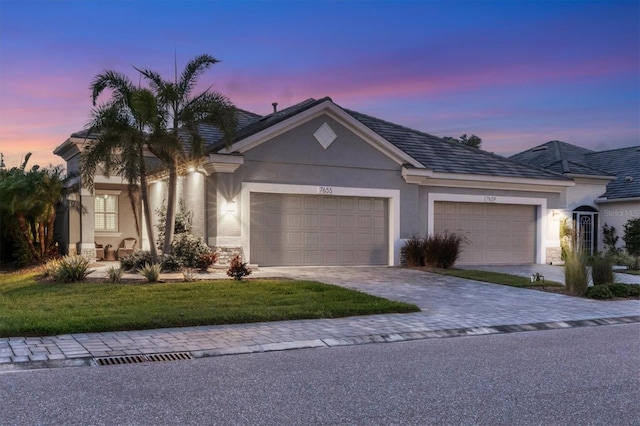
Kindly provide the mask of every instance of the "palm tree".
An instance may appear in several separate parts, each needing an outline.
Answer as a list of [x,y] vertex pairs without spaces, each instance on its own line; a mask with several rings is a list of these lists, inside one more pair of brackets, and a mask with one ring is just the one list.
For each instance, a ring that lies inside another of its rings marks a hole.
[[[58,206],[63,202],[67,194],[77,191],[77,187],[68,183],[76,177],[70,173],[65,177],[61,166],[42,168],[35,164],[30,170],[24,171],[32,153],[28,153],[20,167],[15,167],[9,170],[0,170],[0,217],[7,225],[2,236],[18,243],[24,250],[17,260],[23,263],[28,263],[32,261],[45,261],[52,255],[56,255],[56,250],[54,238],[54,225]],[[79,204],[69,201],[68,208],[77,208]]]
[[222,131],[227,145],[231,143],[236,126],[235,108],[228,98],[221,94],[208,89],[196,95],[192,94],[199,78],[204,72],[219,61],[210,55],[200,55],[191,60],[185,67],[179,79],[176,66],[174,81],[164,80],[157,72],[137,69],[148,81],[162,107],[170,125],[168,144],[157,150],[158,155],[168,167],[169,173],[165,237],[162,251],[169,254],[173,238],[176,213],[176,203],[178,167],[187,163],[200,161],[205,152],[205,142],[198,131],[198,125],[202,123],[212,124]]
[[[97,167],[101,163],[106,177],[115,172],[128,182],[128,194],[131,202],[138,234],[140,234],[135,201],[138,187],[140,191],[140,199],[143,208],[152,257],[156,259],[158,255],[154,237],[148,194],[147,179],[147,168],[144,156],[144,150],[151,147],[155,141],[161,140],[164,127],[164,119],[153,94],[147,89],[137,89],[125,75],[112,71],[107,71],[96,76],[91,85],[93,109],[91,121],[88,126],[90,130],[90,137],[95,137],[95,142],[88,144],[81,157],[81,174],[83,184],[92,191],[94,190],[94,177]],[[111,98],[107,103],[96,106],[98,97],[107,89],[111,91]]]

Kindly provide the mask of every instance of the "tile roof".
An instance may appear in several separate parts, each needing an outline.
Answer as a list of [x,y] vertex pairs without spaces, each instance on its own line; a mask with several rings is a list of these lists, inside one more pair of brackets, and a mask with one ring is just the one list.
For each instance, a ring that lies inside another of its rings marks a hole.
[[427,168],[437,172],[494,176],[527,178],[534,179],[563,179],[561,175],[514,161],[501,156],[454,142],[451,142],[435,136],[360,113],[355,111],[344,109],[347,113],[419,162]]
[[[238,125],[238,130],[234,140],[235,142],[248,137],[296,115],[310,108],[327,100],[332,100],[327,97],[318,100],[310,98],[284,109],[264,116],[254,115],[251,120],[247,120],[243,126]],[[209,147],[208,152],[216,152],[224,148],[224,143],[219,139]]]
[[616,179],[608,184],[606,192],[603,197],[609,199],[614,199],[633,198],[640,197],[640,146],[636,146],[606,151],[594,152],[587,155],[587,161],[589,165],[604,170],[610,174],[616,176]]
[[640,146],[604,151],[594,151],[559,141],[551,141],[515,155],[511,159],[544,168],[558,173],[597,176],[611,176],[616,178],[607,185],[605,194],[601,197],[609,199],[619,199],[640,197]]

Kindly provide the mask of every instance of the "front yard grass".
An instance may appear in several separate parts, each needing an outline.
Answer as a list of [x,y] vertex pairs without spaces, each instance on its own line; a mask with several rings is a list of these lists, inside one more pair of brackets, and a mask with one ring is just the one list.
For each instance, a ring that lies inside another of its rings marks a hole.
[[0,337],[21,336],[41,336],[74,333],[97,332],[222,324],[229,324],[299,319],[330,318],[373,314],[418,312],[419,308],[415,305],[393,301],[336,286],[309,281],[285,280],[248,280],[240,282],[231,280],[146,284],[124,284],[90,283],[60,284],[38,282],[36,273],[0,274]]
[[445,275],[474,280],[522,288],[560,287],[565,287],[560,283],[548,280],[532,282],[530,278],[508,274],[488,271],[453,269],[432,269],[431,272]]

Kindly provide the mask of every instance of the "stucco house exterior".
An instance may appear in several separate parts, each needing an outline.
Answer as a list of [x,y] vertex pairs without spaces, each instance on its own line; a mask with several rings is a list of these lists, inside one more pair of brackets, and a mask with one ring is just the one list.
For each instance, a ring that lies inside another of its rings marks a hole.
[[[551,141],[510,157],[518,161],[558,173],[573,180],[575,185],[567,189],[562,198],[563,208],[554,213],[550,229],[553,234],[559,227],[559,221],[566,217],[573,225],[583,250],[589,253],[602,250],[602,228],[605,224],[615,228],[618,236],[622,236],[624,227],[628,220],[640,218],[640,146],[603,151],[594,151],[559,141]],[[624,243],[620,240],[617,245],[621,247]]]
[[[192,232],[223,252],[241,252],[245,260],[257,266],[286,265],[399,265],[401,245],[411,236],[446,231],[465,233],[469,240],[459,264],[511,264],[552,262],[559,252],[558,219],[578,202],[599,209],[614,209],[607,186],[617,181],[612,171],[583,178],[581,173],[568,174],[523,158],[506,158],[459,144],[338,106],[330,98],[310,99],[265,116],[238,110],[238,131],[231,147],[224,146],[218,129],[203,125],[200,129],[210,148],[198,167],[189,170],[180,178],[178,199],[183,199],[192,217]],[[84,188],[79,196],[87,213],[68,212],[62,232],[69,251],[95,257],[95,243],[117,247],[127,236],[139,239],[137,248],[149,248],[144,225],[137,234],[125,183],[117,177],[96,176],[94,195]],[[53,152],[65,159],[69,171],[78,170],[80,153],[90,138],[84,131],[73,134]],[[160,175],[150,183],[149,193],[153,206],[160,207],[166,195],[166,180]],[[593,197],[588,201],[578,201],[588,193]]]

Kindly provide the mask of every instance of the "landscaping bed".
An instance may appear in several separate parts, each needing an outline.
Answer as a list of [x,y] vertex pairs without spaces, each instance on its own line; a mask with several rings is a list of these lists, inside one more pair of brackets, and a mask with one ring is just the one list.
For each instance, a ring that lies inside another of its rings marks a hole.
[[[461,278],[521,288],[525,288],[565,295],[569,296],[578,297],[570,293],[568,289],[561,283],[553,281],[533,281],[529,278],[509,274],[487,271],[460,269],[449,269],[427,268],[416,268],[418,269],[443,275],[453,276]],[[620,290],[621,286],[632,286],[636,290],[637,285],[613,284],[611,297],[610,295],[598,288],[593,295],[593,290],[588,290],[591,299],[606,300],[640,300],[640,296],[636,292],[626,296],[621,295]],[[604,294],[604,298],[598,296]],[[595,286],[598,287],[606,287],[604,286]]]

